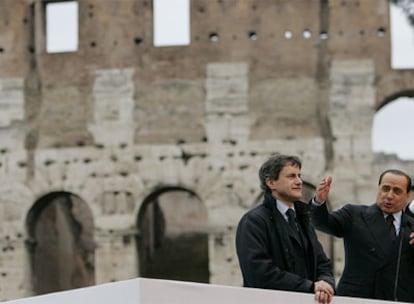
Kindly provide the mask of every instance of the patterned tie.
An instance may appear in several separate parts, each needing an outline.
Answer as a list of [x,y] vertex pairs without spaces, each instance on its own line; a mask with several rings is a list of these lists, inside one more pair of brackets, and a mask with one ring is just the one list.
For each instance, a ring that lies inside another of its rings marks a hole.
[[390,214],[386,217],[386,221],[388,226],[389,233],[392,241],[394,241],[396,238],[396,232],[394,224],[393,225],[394,220],[394,216],[391,214]]

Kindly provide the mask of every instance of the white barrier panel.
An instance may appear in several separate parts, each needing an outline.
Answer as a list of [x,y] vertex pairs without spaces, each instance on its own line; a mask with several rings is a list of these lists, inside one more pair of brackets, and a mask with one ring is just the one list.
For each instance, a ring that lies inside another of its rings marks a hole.
[[[138,278],[130,280],[104,284],[83,288],[14,300],[3,302],[5,304],[89,304],[93,303],[106,304],[212,304],[222,303],[229,304],[250,304],[254,303],[267,304],[315,304],[314,298],[312,294],[248,288],[186,282],[152,279]],[[390,304],[394,302],[335,296],[332,304]]]

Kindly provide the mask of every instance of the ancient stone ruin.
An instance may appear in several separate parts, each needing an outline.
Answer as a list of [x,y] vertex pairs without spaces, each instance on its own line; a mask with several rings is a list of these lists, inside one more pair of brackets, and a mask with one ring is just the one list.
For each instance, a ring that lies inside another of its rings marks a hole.
[[[335,177],[329,203],[334,209],[346,202],[370,202],[374,201],[378,174],[392,165],[414,173],[414,163],[371,152],[371,136],[373,117],[379,108],[398,97],[414,95],[414,70],[391,70],[389,7],[388,0],[190,0],[190,41],[189,45],[153,46],[153,2],[149,0],[78,0],[79,46],[74,52],[51,53],[47,51],[46,8],[55,0],[0,0],[0,246],[0,300],[10,299],[137,277],[149,277],[239,286],[242,282],[234,247],[235,228],[242,214],[261,200],[257,171],[264,159],[276,152],[300,155],[303,161],[304,197],[308,198],[321,177],[329,174]],[[342,241],[319,235],[340,276],[343,264]]]

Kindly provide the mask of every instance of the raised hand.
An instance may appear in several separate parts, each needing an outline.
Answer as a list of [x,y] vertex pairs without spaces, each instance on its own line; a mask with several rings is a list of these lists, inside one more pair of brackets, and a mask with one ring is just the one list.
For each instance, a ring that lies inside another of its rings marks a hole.
[[326,201],[330,190],[330,186],[332,182],[332,178],[333,177],[329,176],[326,178],[322,178],[316,189],[315,194],[315,199],[317,203],[322,203]]

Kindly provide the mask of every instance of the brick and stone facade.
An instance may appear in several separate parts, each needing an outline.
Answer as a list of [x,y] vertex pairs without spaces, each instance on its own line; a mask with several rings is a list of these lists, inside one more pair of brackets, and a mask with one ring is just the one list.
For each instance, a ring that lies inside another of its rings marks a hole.
[[[373,203],[379,173],[390,166],[414,172],[414,163],[374,154],[371,147],[372,123],[376,110],[397,96],[414,96],[414,71],[390,69],[389,5],[387,0],[311,0],[307,1],[263,0],[191,0],[191,44],[186,46],[153,47],[152,0],[79,0],[79,48],[77,52],[50,54],[45,51],[45,0],[0,0],[0,247],[0,300],[34,295],[41,271],[35,275],[37,256],[32,253],[42,247],[35,236],[44,235],[49,225],[39,226],[44,208],[52,202],[65,202],[69,209],[51,211],[45,222],[53,223],[56,234],[73,230],[73,241],[61,244],[56,254],[62,254],[74,244],[84,244],[81,251],[72,250],[66,271],[77,263],[76,256],[83,260],[79,272],[85,271],[84,280],[97,284],[140,276],[140,253],[136,241],[141,234],[139,215],[149,197],[160,191],[179,190],[189,193],[201,203],[194,211],[198,224],[188,224],[207,235],[209,283],[241,286],[241,279],[234,248],[235,228],[242,214],[261,199],[257,171],[264,159],[275,152],[299,155],[303,161],[303,178],[309,186],[315,185],[321,177],[330,174],[335,178],[329,200],[335,209],[347,202]],[[332,240],[335,274],[339,275],[344,263],[341,240]],[[169,214],[185,214],[186,207],[171,204]],[[75,218],[67,228],[62,219]],[[75,280],[60,285],[76,287]],[[167,217],[165,232],[173,218]],[[192,217],[182,217],[184,223]]]

